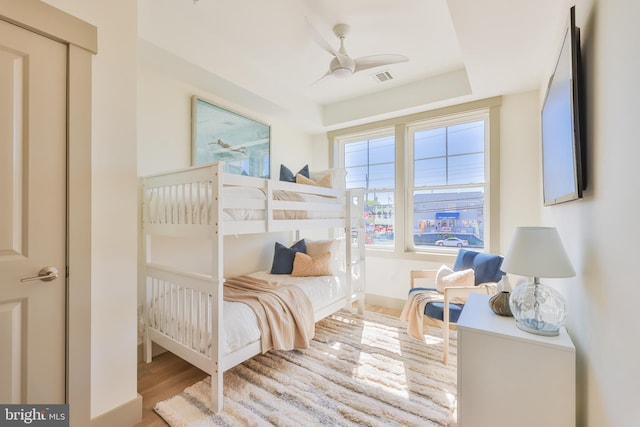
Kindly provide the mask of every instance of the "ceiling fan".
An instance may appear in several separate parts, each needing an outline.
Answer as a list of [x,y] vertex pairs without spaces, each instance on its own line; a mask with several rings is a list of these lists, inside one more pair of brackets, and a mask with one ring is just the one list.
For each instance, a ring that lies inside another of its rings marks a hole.
[[334,57],[330,62],[328,70],[318,81],[330,76],[337,78],[346,78],[357,72],[381,66],[403,62],[407,62],[409,58],[403,55],[395,54],[383,54],[367,56],[353,59],[348,55],[344,46],[344,41],[347,35],[350,31],[350,26],[346,24],[338,24],[333,27],[333,32],[340,41],[340,46],[338,50],[334,49],[320,34],[307,19],[307,26],[312,36],[318,45]]

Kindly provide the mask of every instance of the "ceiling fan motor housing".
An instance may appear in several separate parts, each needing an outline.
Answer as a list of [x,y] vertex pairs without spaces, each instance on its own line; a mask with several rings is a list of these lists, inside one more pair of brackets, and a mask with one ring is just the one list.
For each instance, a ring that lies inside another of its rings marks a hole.
[[330,63],[330,70],[332,75],[337,78],[344,78],[348,77],[352,75],[355,69],[355,62],[352,58],[348,57],[344,57],[342,63],[337,58],[333,58]]

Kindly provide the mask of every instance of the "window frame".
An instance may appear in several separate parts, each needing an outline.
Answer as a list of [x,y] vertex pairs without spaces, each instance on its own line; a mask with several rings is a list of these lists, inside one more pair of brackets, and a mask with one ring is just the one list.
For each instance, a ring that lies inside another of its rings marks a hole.
[[[406,127],[407,134],[406,143],[406,189],[405,199],[406,210],[405,221],[406,227],[405,244],[407,252],[428,253],[432,252],[441,253],[456,253],[458,248],[448,247],[417,246],[414,241],[413,233],[414,191],[422,189],[428,186],[415,187],[415,133],[420,131],[443,128],[473,122],[484,121],[484,140],[483,144],[484,170],[484,181],[480,183],[452,184],[436,185],[429,187],[434,189],[477,188],[482,187],[484,191],[483,211],[487,211],[488,205],[487,195],[489,191],[488,178],[490,167],[489,155],[490,145],[490,111],[486,109],[459,114],[456,114],[409,123]],[[477,250],[484,251],[486,247]]]
[[366,250],[376,250],[386,252],[390,252],[395,251],[395,247],[397,243],[396,233],[397,221],[397,213],[395,213],[397,202],[398,187],[397,164],[398,159],[397,152],[397,141],[394,127],[387,126],[364,132],[357,133],[337,138],[335,142],[337,150],[333,150],[337,153],[337,167],[344,168],[345,156],[345,152],[344,148],[347,144],[361,142],[365,140],[388,137],[390,136],[394,137],[394,146],[395,150],[394,163],[394,170],[395,172],[393,190],[394,202],[394,239],[392,245],[375,245],[377,244],[366,245]]
[[[499,218],[500,204],[500,116],[501,96],[431,110],[334,130],[327,133],[330,166],[335,167],[344,167],[340,142],[358,139],[391,128],[395,131],[396,154],[395,207],[394,242],[393,249],[386,247],[382,249],[378,246],[366,246],[367,254],[371,256],[438,262],[450,262],[455,251],[433,247],[428,247],[417,252],[413,247],[412,225],[408,222],[412,214],[407,200],[409,196],[408,189],[413,180],[413,141],[409,140],[408,129],[417,123],[444,121],[459,117],[473,117],[483,113],[488,115],[488,123],[485,127],[485,171],[485,199],[484,203],[485,229],[485,243],[483,252],[500,253],[500,222]],[[412,208],[414,203],[409,199]]]

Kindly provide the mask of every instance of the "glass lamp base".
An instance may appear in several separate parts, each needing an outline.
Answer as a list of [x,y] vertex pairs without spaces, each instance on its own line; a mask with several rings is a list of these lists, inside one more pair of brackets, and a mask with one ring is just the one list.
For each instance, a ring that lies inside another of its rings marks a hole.
[[534,334],[548,336],[557,336],[559,333],[559,328],[566,322],[566,302],[563,296],[559,292],[552,288],[540,284],[536,277],[533,283],[525,283],[517,286],[511,294],[509,302],[512,314],[516,320],[516,324],[519,329]]
[[530,327],[518,321],[516,321],[516,326],[520,329],[527,332],[534,334],[546,336],[555,336],[559,335],[559,328],[557,327],[550,329],[538,329]]

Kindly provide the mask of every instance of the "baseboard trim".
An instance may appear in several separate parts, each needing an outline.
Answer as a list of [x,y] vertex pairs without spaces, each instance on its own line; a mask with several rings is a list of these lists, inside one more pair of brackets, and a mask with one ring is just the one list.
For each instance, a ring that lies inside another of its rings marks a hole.
[[120,426],[125,427],[129,427],[139,422],[142,418],[143,400],[142,396],[138,394],[137,397],[111,410],[96,417],[91,419],[91,427],[116,427]]
[[384,296],[372,294],[365,294],[365,300],[366,304],[374,305],[396,309],[401,310],[404,306],[406,299],[401,299]]

